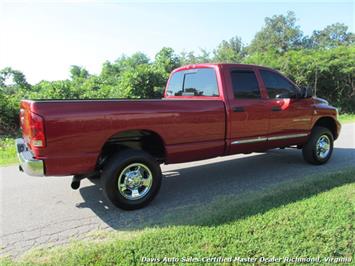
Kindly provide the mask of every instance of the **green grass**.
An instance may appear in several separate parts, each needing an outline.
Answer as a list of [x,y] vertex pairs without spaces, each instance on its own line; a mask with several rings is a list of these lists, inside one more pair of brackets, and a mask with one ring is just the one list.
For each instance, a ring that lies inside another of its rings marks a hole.
[[341,123],[350,123],[355,122],[355,114],[340,114],[338,118]]
[[17,161],[16,150],[15,146],[15,142],[14,138],[9,138],[5,137],[0,139],[0,166],[4,166],[16,163]]
[[163,223],[153,228],[150,226],[137,230],[128,231],[124,233],[105,233],[97,240],[73,242],[67,245],[48,249],[33,250],[16,261],[9,259],[3,259],[2,264],[7,265],[36,265],[40,264],[57,265],[144,265],[141,261],[142,257],[160,258],[169,257],[181,258],[186,257],[248,257],[259,258],[263,256],[268,257],[319,257],[323,259],[327,257],[352,257],[354,253],[354,242],[355,169],[350,169],[324,175],[306,176],[298,180],[285,182],[280,185],[265,187],[262,191],[217,198],[215,201],[198,206],[193,205],[189,208],[177,209],[169,215],[161,214]]

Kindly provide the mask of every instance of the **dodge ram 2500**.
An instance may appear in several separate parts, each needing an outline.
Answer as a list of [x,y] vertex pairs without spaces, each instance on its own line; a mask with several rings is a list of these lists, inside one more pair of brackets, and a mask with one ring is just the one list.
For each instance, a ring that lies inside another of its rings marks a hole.
[[330,158],[333,150],[333,141],[338,137],[341,126],[337,119],[337,110],[322,99],[311,96],[310,89],[300,88],[287,78],[273,69],[254,65],[230,64],[198,64],[181,67],[173,71],[168,81],[163,99],[151,100],[25,100],[21,101],[20,118],[23,137],[16,140],[20,169],[30,175],[43,176],[62,176],[73,175],[72,188],[79,188],[81,178],[100,177],[106,197],[116,206],[125,209],[136,209],[145,206],[157,195],[162,179],[160,164],[179,163],[241,153],[261,152],[275,148],[295,147],[302,149],[304,160],[312,164],[323,164]]

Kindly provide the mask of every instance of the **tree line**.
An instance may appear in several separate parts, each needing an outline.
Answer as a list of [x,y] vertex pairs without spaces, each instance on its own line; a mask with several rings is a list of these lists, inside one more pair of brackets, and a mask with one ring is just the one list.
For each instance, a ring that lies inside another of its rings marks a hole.
[[320,30],[316,30],[309,36],[305,36],[297,24],[294,12],[289,12],[285,15],[276,15],[265,18],[264,26],[257,32],[249,45],[245,45],[240,37],[236,36],[228,40],[223,40],[212,52],[202,49],[198,52],[184,52],[177,54],[172,48],[164,47],[156,54],[153,61],[144,53],[138,52],[130,56],[123,55],[112,62],[108,61],[104,62],[100,73],[96,75],[89,73],[84,67],[73,65],[70,69],[70,79],[54,81],[42,81],[33,85],[28,83],[24,74],[9,67],[0,70],[0,132],[6,133],[15,132],[18,128],[18,119],[19,101],[24,98],[31,99],[79,99],[102,98],[160,98],[170,73],[174,69],[184,64],[213,62],[258,64],[278,69],[293,80],[299,85],[312,87],[318,96],[326,99],[339,108],[340,112],[355,112],[354,64],[355,60],[355,34],[348,31],[348,27],[340,23],[335,23]]

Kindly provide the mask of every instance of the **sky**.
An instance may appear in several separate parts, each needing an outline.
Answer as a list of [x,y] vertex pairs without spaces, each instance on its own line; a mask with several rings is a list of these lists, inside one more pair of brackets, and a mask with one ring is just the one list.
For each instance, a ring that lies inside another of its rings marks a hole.
[[345,23],[353,32],[355,23],[355,6],[353,1],[300,1],[296,2],[284,1],[188,1],[184,0],[180,2],[174,1],[87,1],[0,1],[0,27],[1,31],[0,50],[0,69],[8,66],[23,72],[30,83],[34,84],[42,80],[69,79],[69,70],[71,65],[83,66],[92,74],[100,73],[101,66],[106,60],[113,61],[123,54],[129,55],[138,51],[145,52],[151,59],[163,47],[171,47],[178,53],[185,51],[197,51],[201,48],[211,51],[223,40],[227,40],[235,36],[240,36],[245,44],[249,44],[256,32],[260,30],[264,23],[264,18],[279,14],[286,14],[288,10],[295,11],[298,24],[305,35],[309,35],[315,30],[337,22]]

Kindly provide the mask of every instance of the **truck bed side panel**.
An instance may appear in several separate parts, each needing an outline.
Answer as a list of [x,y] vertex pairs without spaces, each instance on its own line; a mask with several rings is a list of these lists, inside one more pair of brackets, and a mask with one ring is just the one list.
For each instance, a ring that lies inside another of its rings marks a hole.
[[223,155],[225,142],[225,107],[223,101],[215,100],[136,100],[132,101],[112,100],[91,100],[87,101],[40,101],[32,103],[32,111],[45,118],[45,129],[47,140],[47,147],[39,152],[39,158],[45,159],[46,175],[63,175],[85,173],[93,171],[100,152],[107,139],[120,132],[131,130],[147,130],[152,131],[160,135],[165,143],[168,163],[173,163]]

